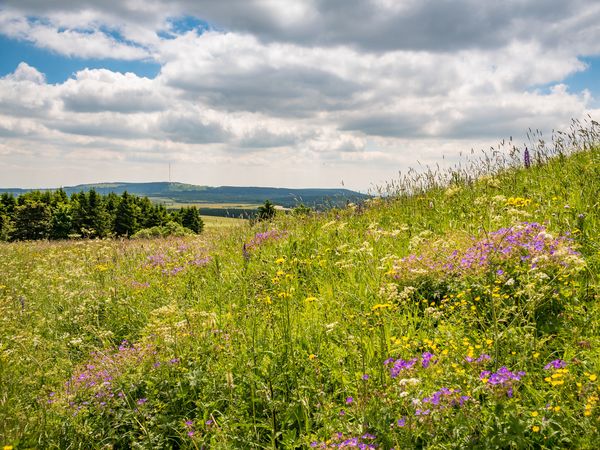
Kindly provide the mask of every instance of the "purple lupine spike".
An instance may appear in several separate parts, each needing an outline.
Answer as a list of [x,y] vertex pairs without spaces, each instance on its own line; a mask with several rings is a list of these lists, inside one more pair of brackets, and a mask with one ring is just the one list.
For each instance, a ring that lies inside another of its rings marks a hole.
[[530,153],[527,147],[525,147],[524,154],[524,165],[526,169],[529,169],[531,165]]

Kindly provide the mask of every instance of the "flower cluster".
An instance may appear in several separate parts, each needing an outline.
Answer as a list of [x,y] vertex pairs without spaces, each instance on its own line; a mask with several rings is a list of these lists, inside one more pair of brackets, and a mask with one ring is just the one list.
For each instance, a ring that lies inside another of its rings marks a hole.
[[530,269],[534,269],[549,265],[579,268],[583,263],[578,252],[573,247],[573,240],[565,235],[554,237],[549,233],[544,225],[533,222],[524,222],[511,227],[501,228],[491,233],[483,239],[477,240],[465,250],[454,250],[450,252],[438,248],[430,254],[412,254],[396,261],[393,268],[388,273],[394,278],[398,279],[403,278],[408,274],[418,275],[433,272],[442,272],[462,276],[468,273],[492,267],[497,268],[498,274],[503,274],[503,270],[498,267],[510,260],[526,265]]
[[324,442],[320,442],[314,441],[309,444],[311,448],[329,449],[332,448],[357,448],[362,450],[375,449],[378,447],[374,442],[376,438],[373,434],[367,433],[357,437],[344,438],[343,433],[336,433],[332,438]]
[[467,355],[465,358],[466,361],[470,363],[483,363],[483,362],[491,360],[491,359],[490,355],[484,353],[479,356],[479,357],[475,359],[472,357]]
[[510,371],[504,365],[495,372],[487,371],[482,371],[480,374],[480,379],[485,383],[486,383],[498,392],[505,392],[508,397],[513,397],[513,389],[515,382],[520,381],[522,377],[526,375],[525,371],[514,372]]
[[420,402],[421,405],[425,405],[421,408],[418,408],[415,413],[416,416],[425,416],[430,414],[434,410],[440,410],[457,406],[462,407],[466,401],[470,400],[471,397],[467,395],[460,395],[460,389],[451,389],[443,387],[431,395],[431,396],[423,398]]
[[566,367],[566,362],[560,359],[556,359],[545,365],[544,368],[546,370],[556,369],[560,369]]
[[[79,409],[84,406],[93,405],[104,407],[110,401],[114,399],[123,399],[126,395],[113,384],[113,380],[129,367],[135,367],[147,359],[152,357],[156,352],[152,346],[130,345],[127,341],[123,341],[116,352],[112,353],[94,352],[89,362],[83,366],[81,370],[73,375],[70,380],[66,382],[65,391],[66,397],[71,407]],[[147,399],[141,398],[136,401],[140,406],[146,403]]]
[[270,230],[262,233],[258,233],[248,242],[244,244],[244,249],[247,251],[251,251],[259,247],[266,242],[271,241],[279,240],[287,235],[287,231]]
[[567,363],[561,359],[557,359],[550,362],[544,366],[544,369],[552,372],[552,374],[544,378],[544,381],[548,383],[553,387],[563,385],[565,382],[563,378],[568,372],[567,367],[566,369]]
[[389,366],[390,374],[391,378],[397,378],[401,372],[406,371],[412,369],[415,364],[420,361],[423,368],[428,368],[431,364],[435,364],[437,361],[433,359],[435,355],[429,352],[424,352],[421,356],[421,358],[414,358],[407,360],[389,358],[383,362],[387,366]]

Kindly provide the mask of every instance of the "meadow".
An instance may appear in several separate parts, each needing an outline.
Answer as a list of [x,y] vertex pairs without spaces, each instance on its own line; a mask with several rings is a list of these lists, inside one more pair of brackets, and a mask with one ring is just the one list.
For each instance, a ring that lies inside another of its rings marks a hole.
[[153,240],[112,240],[0,243],[0,444],[10,448],[191,448],[195,449],[296,448],[597,448],[600,441],[600,237],[600,153],[598,124],[594,123],[557,136],[549,148],[540,138],[525,156],[522,149],[499,149],[447,172],[410,173],[384,188],[388,195],[327,212],[277,216],[273,221],[227,227],[210,227],[199,236]]

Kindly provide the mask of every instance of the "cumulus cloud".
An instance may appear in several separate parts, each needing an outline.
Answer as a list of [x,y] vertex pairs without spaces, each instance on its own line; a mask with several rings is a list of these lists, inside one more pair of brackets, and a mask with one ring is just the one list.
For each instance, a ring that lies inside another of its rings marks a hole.
[[[587,68],[581,57],[600,54],[600,6],[581,0],[508,0],[504,2],[408,0],[297,0],[286,2],[258,0],[206,1],[72,0],[5,0],[0,8],[0,34],[64,55],[95,59],[152,60],[160,64],[160,73],[153,79],[102,69],[82,69],[60,84],[47,84],[44,74],[30,63],[22,62],[15,71],[0,78],[0,133],[17,155],[38,155],[38,159],[93,160],[108,158],[125,165],[186,162],[185,176],[193,177],[193,168],[215,184],[238,184],[254,175],[255,183],[289,184],[290,180],[322,185],[343,177],[350,186],[363,188],[372,181],[394,175],[396,168],[420,160],[435,161],[437,151],[449,155],[534,128],[559,128],[591,111],[592,93],[575,91],[563,83],[567,77]],[[259,167],[266,165],[282,172],[266,181],[259,178]],[[18,156],[1,153],[6,166],[19,164]],[[311,167],[311,174],[299,174],[300,167]]]

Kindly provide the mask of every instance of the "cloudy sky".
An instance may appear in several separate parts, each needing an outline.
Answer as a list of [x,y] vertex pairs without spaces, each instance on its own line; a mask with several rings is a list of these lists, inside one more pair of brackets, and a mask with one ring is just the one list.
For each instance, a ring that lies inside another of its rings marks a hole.
[[600,2],[593,0],[452,0],[43,0],[1,0],[0,11],[0,187],[50,187],[102,181],[167,181],[170,162],[172,180],[207,185],[246,185],[310,187],[347,187],[364,190],[395,178],[398,172],[412,166],[453,160],[462,151],[485,148],[513,135],[522,144],[526,129],[566,129],[571,119],[589,115],[600,120]]

